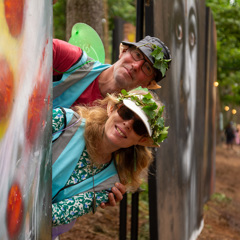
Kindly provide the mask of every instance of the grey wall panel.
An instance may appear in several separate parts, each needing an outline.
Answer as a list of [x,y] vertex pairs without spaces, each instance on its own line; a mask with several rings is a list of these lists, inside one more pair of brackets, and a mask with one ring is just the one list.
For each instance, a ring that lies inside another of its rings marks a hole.
[[[157,92],[163,102],[166,106],[166,122],[170,126],[168,139],[162,144],[156,155],[157,175],[158,227],[158,239],[178,240],[195,239],[202,227],[203,203],[209,196],[213,190],[212,185],[214,170],[213,164],[214,160],[214,136],[215,118],[214,113],[215,107],[214,90],[212,86],[212,82],[214,78],[207,77],[209,68],[207,58],[212,55],[211,68],[217,65],[214,56],[216,50],[214,44],[215,39],[208,35],[208,27],[215,28],[212,19],[208,24],[205,1],[185,0],[175,0],[167,1],[159,0],[154,2],[154,35],[158,37],[168,45],[171,51],[172,57],[172,61],[171,68],[166,77],[161,84],[162,88]],[[207,144],[205,139],[209,136],[207,150],[206,148]],[[207,136],[209,130],[212,134]],[[205,92],[208,86],[209,91]],[[207,43],[211,40],[211,44]]]

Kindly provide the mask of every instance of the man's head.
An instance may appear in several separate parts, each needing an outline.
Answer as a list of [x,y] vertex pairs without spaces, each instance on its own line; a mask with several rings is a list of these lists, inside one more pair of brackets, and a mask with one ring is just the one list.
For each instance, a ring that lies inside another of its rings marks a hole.
[[[134,46],[141,51],[148,60],[149,60],[153,67],[155,60],[153,56],[151,55],[154,50],[154,47],[159,47],[161,48],[164,55],[163,54],[163,59],[167,60],[171,59],[171,55],[169,50],[168,48],[162,41],[155,37],[147,36],[146,37],[138,42],[134,43],[132,42],[122,41],[123,47],[132,47]],[[156,72],[155,81],[158,82],[164,78],[166,76],[164,75],[163,77],[163,75],[159,69],[155,68],[155,74]],[[169,69],[170,66],[170,61],[167,64]]]

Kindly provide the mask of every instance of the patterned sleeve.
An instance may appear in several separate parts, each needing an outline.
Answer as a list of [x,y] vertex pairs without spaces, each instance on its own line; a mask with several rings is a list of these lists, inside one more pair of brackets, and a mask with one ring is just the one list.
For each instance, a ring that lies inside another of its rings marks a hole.
[[[53,226],[57,226],[70,223],[72,221],[78,217],[79,217],[92,211],[93,196],[94,196],[93,192],[85,192],[87,193],[82,193],[68,199],[66,199],[57,203],[52,204],[52,222]],[[103,191],[95,192],[96,202],[96,207],[97,207],[103,202],[108,202],[108,194],[110,193],[104,190]]]
[[53,109],[52,120],[52,133],[54,133],[63,128],[64,127],[64,123],[65,119],[64,118],[64,114],[61,108],[55,108]]

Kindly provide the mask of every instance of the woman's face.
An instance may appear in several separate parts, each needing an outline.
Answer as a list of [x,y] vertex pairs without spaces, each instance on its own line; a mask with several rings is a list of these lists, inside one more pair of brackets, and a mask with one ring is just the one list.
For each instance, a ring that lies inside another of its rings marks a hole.
[[[127,120],[123,120],[119,115],[117,111],[118,110],[109,110],[108,114],[109,118],[105,124],[105,134],[104,136],[108,143],[118,149],[121,148],[126,148],[135,145],[137,145],[139,142],[143,137],[136,134],[133,128],[134,119]],[[135,118],[138,118],[137,114],[136,116],[135,114]]]

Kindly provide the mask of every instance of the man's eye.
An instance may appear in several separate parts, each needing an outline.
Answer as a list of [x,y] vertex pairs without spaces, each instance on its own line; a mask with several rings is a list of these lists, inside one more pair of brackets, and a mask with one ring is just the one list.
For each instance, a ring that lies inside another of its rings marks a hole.
[[149,64],[145,64],[145,68],[146,68],[148,72],[151,72],[152,69]]
[[142,55],[138,52],[136,51],[134,52],[137,58],[140,59],[142,58]]
[[149,71],[151,70],[150,66],[146,65],[148,66],[146,66]]

